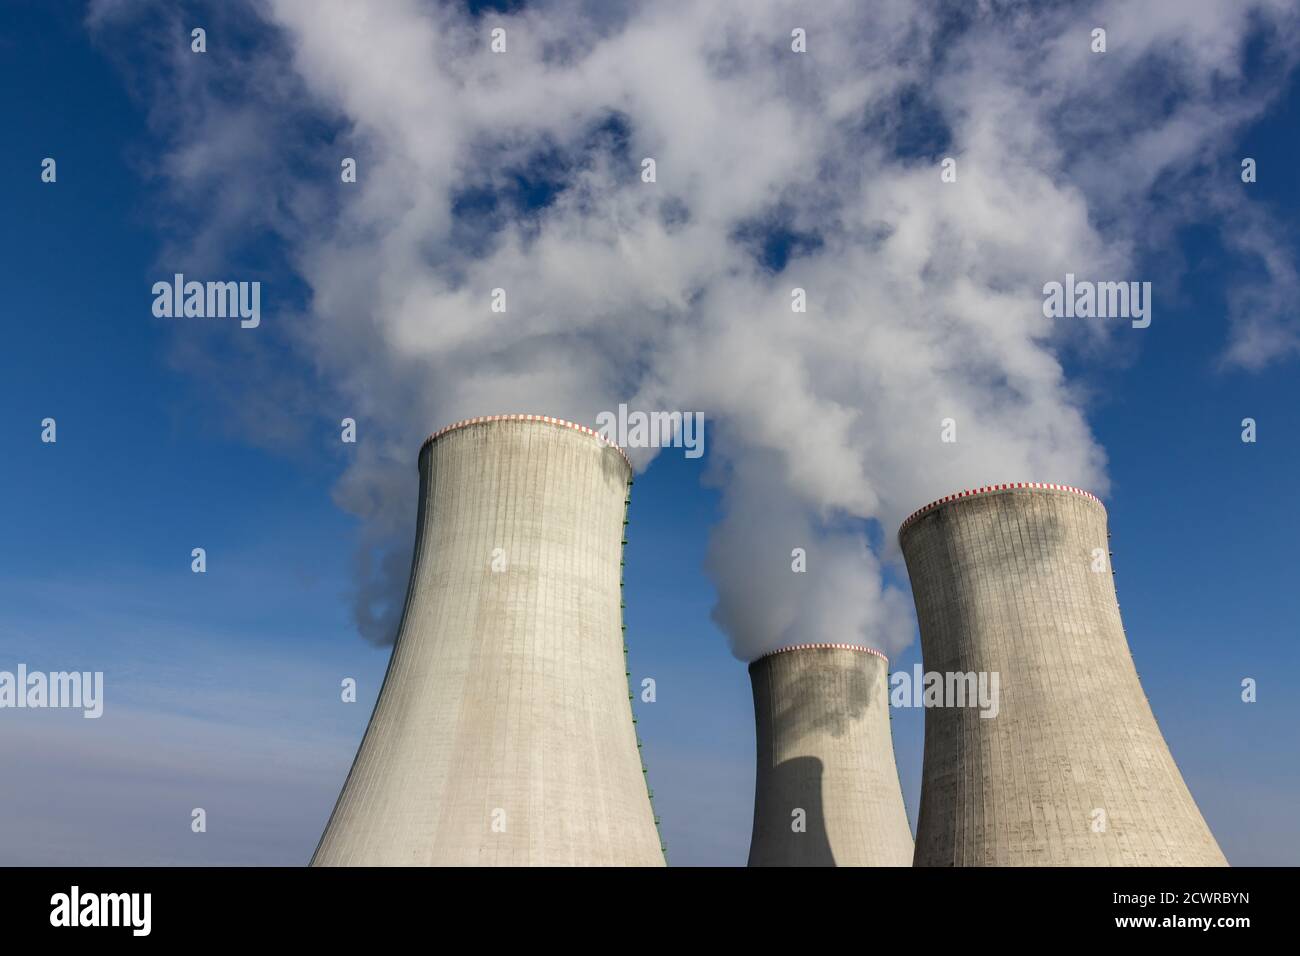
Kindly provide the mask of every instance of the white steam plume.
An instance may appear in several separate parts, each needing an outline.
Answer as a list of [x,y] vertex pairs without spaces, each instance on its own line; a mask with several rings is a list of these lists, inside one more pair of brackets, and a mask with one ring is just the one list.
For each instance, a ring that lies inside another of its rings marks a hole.
[[[1204,163],[1263,110],[1300,50],[1295,5],[1279,0],[1234,3],[954,4],[916,2],[548,3],[478,18],[445,3],[268,0],[251,8],[276,33],[245,65],[262,117],[317,115],[340,132],[311,170],[277,170],[292,181],[277,231],[312,297],[293,345],[366,421],[369,438],[338,487],[338,502],[367,519],[358,620],[372,640],[389,635],[405,582],[414,454],[427,431],[465,416],[527,410],[587,422],[624,400],[635,408],[703,410],[727,513],[713,536],[708,565],[720,595],[716,616],[742,659],[794,641],[867,642],[893,654],[911,638],[909,600],[881,579],[899,519],[928,500],[970,485],[1017,480],[1063,481],[1106,493],[1105,464],[1060,356],[1116,358],[1140,336],[1125,325],[1044,320],[1041,286],[1066,275],[1137,280],[1144,236],[1167,235],[1187,209],[1152,198],[1172,183],[1214,191],[1216,215],[1240,201],[1205,183]],[[246,176],[249,194],[272,189],[221,158],[222,127],[185,127],[168,174],[186,192],[217,176]],[[1242,293],[1254,311],[1233,348],[1260,365],[1260,343],[1299,341],[1275,303]],[[1259,83],[1244,79],[1248,37],[1269,49],[1271,72]],[[190,63],[177,63],[181,88],[221,101]],[[358,157],[359,183],[339,187],[338,158]],[[1089,52],[1092,28],[1108,27],[1108,52]],[[506,29],[507,52],[488,52],[491,28]],[[791,573],[791,550],[807,549],[808,573]],[[372,544],[392,539],[399,558],[374,558]],[[957,182],[940,181],[941,158],[957,159]],[[657,183],[641,182],[641,158],[656,159]],[[807,290],[808,312],[791,312],[792,288]],[[507,313],[488,310],[494,288],[507,290]],[[957,442],[940,442],[942,420],[955,421]],[[791,51],[793,29],[806,31],[807,53]],[[1239,235],[1234,244],[1250,255],[1261,244]]]

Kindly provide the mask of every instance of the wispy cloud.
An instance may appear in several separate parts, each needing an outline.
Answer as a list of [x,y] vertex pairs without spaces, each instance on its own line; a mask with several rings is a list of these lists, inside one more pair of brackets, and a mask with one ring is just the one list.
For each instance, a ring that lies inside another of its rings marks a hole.
[[[210,614],[217,599],[178,598],[175,580],[142,572],[117,572],[107,575],[35,581],[7,578],[0,589],[10,613],[0,632],[0,670],[102,671],[102,717],[87,721],[78,709],[0,709],[0,806],[0,865],[74,865],[305,864],[330,810],[382,679],[382,656],[368,660],[316,642],[305,657],[293,629],[274,617],[259,630],[234,625],[229,614]],[[357,703],[343,704],[339,681],[354,676],[359,686]],[[192,811],[200,807],[207,814],[207,832],[192,831]],[[206,623],[215,617],[228,622],[223,629]],[[256,588],[234,586],[235,590],[254,595]]]

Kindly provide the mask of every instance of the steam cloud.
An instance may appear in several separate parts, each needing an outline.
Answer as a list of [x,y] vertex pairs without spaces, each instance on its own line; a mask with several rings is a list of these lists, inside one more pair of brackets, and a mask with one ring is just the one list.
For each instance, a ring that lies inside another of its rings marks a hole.
[[[151,90],[155,124],[172,142],[158,171],[179,205],[217,194],[224,212],[179,235],[187,263],[246,240],[250,224],[279,243],[311,295],[285,344],[326,390],[344,398],[366,434],[336,492],[339,504],[364,518],[356,620],[371,641],[390,640],[406,582],[416,448],[433,427],[475,415],[528,410],[587,422],[624,400],[633,408],[703,410],[710,424],[711,476],[724,490],[725,517],[713,533],[707,568],[720,592],[715,616],[742,660],[794,641],[866,642],[894,654],[911,638],[910,599],[882,578],[899,520],[922,503],[963,487],[1012,480],[1056,481],[1107,492],[1105,460],[1085,421],[1086,379],[1067,380],[1063,362],[1103,367],[1142,343],[1127,324],[1044,320],[1041,286],[1068,273],[1114,280],[1151,278],[1143,252],[1208,214],[1266,281],[1236,290],[1224,361],[1254,367],[1300,348],[1300,336],[1275,289],[1297,288],[1294,264],[1272,254],[1271,222],[1242,208],[1231,137],[1266,108],[1300,51],[1297,8],[1286,0],[1133,4],[769,2],[534,3],[507,15],[395,0],[363,9],[351,0],[273,0],[210,16],[208,63],[183,48],[159,65]],[[119,36],[146,16],[188,34],[160,8],[103,2],[90,15],[97,33]],[[1155,277],[1155,325],[1177,296],[1176,267]],[[1243,71],[1248,40],[1263,44],[1265,69],[1249,80]],[[357,157],[358,184],[338,183],[341,157]],[[211,62],[239,34],[238,69]],[[487,52],[491,28],[506,29],[507,53]],[[1108,52],[1090,53],[1090,32],[1107,28]],[[940,182],[939,161],[957,159],[957,182]],[[808,573],[790,572],[794,547],[808,552]],[[792,288],[807,290],[807,314],[791,312]],[[657,183],[641,182],[641,158],[656,159]],[[508,312],[489,311],[492,289],[506,289]],[[806,30],[807,54],[791,52],[791,29]],[[957,442],[940,443],[941,420],[955,421]],[[631,450],[642,468],[653,452]]]

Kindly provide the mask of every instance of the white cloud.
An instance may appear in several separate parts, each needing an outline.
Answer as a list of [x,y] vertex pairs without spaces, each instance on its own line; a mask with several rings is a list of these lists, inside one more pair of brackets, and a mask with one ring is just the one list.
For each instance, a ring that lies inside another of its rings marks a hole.
[[[1234,131],[1263,112],[1276,85],[1247,83],[1242,58],[1252,30],[1279,56],[1272,78],[1286,76],[1298,50],[1296,9],[1278,2],[1141,5],[938,4],[825,2],[803,8],[776,2],[595,6],[560,2],[476,20],[446,5],[393,2],[363,8],[345,0],[269,0],[257,8],[285,43],[250,61],[257,102],[212,110],[241,120],[229,135],[244,142],[273,116],[324,115],[341,131],[308,172],[275,166],[292,183],[267,186],[219,147],[221,127],[186,123],[164,168],[185,194],[221,173],[245,210],[260,189],[278,196],[279,230],[313,299],[294,341],[323,377],[356,405],[373,430],[337,497],[372,523],[367,549],[410,522],[410,467],[421,437],[438,425],[473,415],[529,410],[588,422],[619,403],[705,412],[728,511],[716,534],[709,567],[720,592],[718,615],[742,658],[793,640],[866,641],[896,652],[909,634],[907,602],[880,581],[898,519],[927,500],[970,485],[1013,480],[1061,481],[1106,492],[1105,461],[1060,362],[1065,349],[1106,353],[1110,331],[1043,320],[1041,284],[1068,273],[1131,280],[1146,236],[1170,228],[1151,191],[1172,181],[1202,182],[1202,167]],[[1288,347],[1276,297],[1243,296],[1233,356],[1249,365]],[[753,239],[774,227],[813,237],[777,274],[755,256]],[[367,572],[361,599],[401,592],[405,567],[403,558]],[[359,157],[360,181],[342,199],[318,178],[345,154]],[[886,546],[875,556],[862,543],[863,520],[882,523]],[[787,555],[795,545],[810,550],[808,578],[793,580]],[[1239,236],[1238,245],[1269,260],[1266,232]],[[487,52],[487,29],[506,27],[508,53]],[[1109,53],[1087,52],[1093,25],[1108,28]],[[790,313],[790,287],[808,289],[809,313]],[[516,193],[563,187],[543,209]],[[940,156],[957,158],[958,183],[940,182]],[[489,291],[507,289],[509,312],[489,312]],[[790,52],[790,29],[807,30],[808,54]],[[642,157],[656,158],[658,183],[640,182]],[[957,421],[957,444],[939,442],[943,418]],[[457,215],[458,205],[477,195],[480,215]],[[372,637],[392,624],[364,616]]]

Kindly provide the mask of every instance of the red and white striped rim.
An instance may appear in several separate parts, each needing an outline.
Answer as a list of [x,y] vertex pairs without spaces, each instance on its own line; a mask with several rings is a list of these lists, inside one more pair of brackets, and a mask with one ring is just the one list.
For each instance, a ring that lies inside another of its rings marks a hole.
[[631,463],[623,449],[615,443],[608,440],[594,429],[566,420],[548,416],[525,414],[504,414],[502,415],[482,416],[460,421],[447,426],[433,433],[422,444],[420,449],[451,432],[471,425],[499,422],[536,422],[554,425],[578,431],[596,438],[603,444],[615,449],[631,467]]
[[1032,482],[1016,482],[982,487],[958,492],[929,503],[911,514],[900,525],[899,534],[918,518],[937,508],[954,501],[975,496],[997,492],[1022,489],[1035,490],[1050,490],[1067,492],[1079,495],[1099,504],[1100,500],[1093,494],[1077,487],[1059,484]]
[[787,646],[765,653],[751,661],[751,665],[765,658],[794,651],[817,649],[839,649],[867,653],[879,657],[887,663],[888,659],[882,652],[876,649],[862,645],[842,643],[807,643]]

